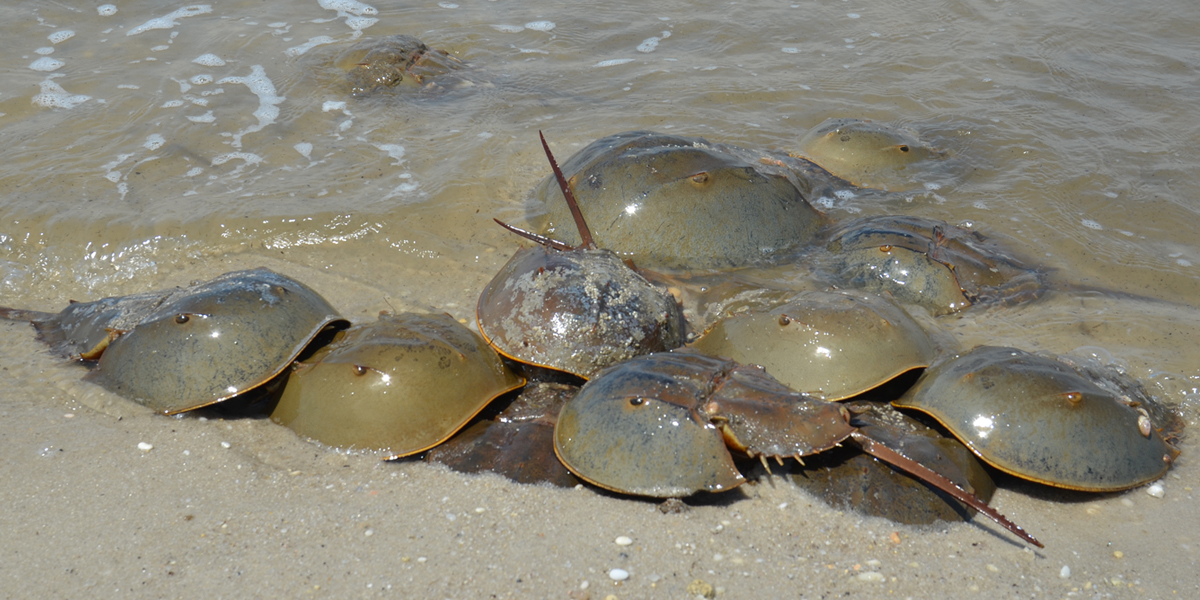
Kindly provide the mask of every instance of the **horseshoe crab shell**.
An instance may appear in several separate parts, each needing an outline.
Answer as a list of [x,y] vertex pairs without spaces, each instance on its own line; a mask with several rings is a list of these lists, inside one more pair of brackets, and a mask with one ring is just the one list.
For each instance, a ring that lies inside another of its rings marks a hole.
[[914,183],[905,179],[906,172],[920,163],[942,159],[944,154],[921,141],[913,131],[858,119],[837,118],[826,120],[799,140],[799,154],[857,186],[883,189],[902,190],[911,188]]
[[744,364],[757,364],[790,388],[828,400],[839,400],[862,393],[913,369],[928,367],[935,355],[934,344],[922,327],[895,303],[874,295],[859,293],[810,291],[798,294],[788,303],[767,312],[747,312],[727,317],[716,323],[689,347],[707,354],[726,357]]
[[57,353],[99,362],[85,379],[167,415],[211,405],[260,386],[280,374],[323,329],[348,325],[318,293],[290,278],[263,268],[229,273],[190,287],[73,304],[57,315],[16,311],[43,317],[32,321],[43,339]]
[[1178,453],[1157,431],[1144,408],[1139,411],[1139,400],[1106,390],[1061,361],[1011,348],[981,346],[931,367],[905,396],[893,402],[896,407],[913,409],[932,416],[985,462],[1011,475],[1049,485],[1073,490],[1102,492],[1128,489],[1162,477]]
[[478,301],[477,316],[480,332],[497,351],[519,362],[558,370],[589,378],[602,369],[640,354],[674,349],[683,343],[684,322],[680,306],[670,294],[655,287],[627,266],[614,254],[605,250],[580,249],[564,251],[539,246],[518,251],[484,289]]
[[448,315],[403,313],[394,315],[382,314],[377,322],[357,325],[343,332],[338,339],[297,366],[270,418],[299,434],[333,447],[364,449],[386,453],[385,460],[422,452],[448,439],[496,397],[522,386],[526,380],[510,372],[483,339]]
[[654,497],[682,497],[699,491],[720,492],[739,485],[745,480],[734,464],[727,445],[748,454],[778,456],[805,455],[835,446],[853,431],[841,406],[812,399],[791,391],[760,369],[687,351],[645,355],[614,366],[587,383],[561,410],[555,432],[555,451],[565,466],[580,478],[612,491]]
[[[704,139],[637,131],[616,134],[593,142],[564,163],[563,171],[586,220],[592,224],[596,243],[649,268],[705,269],[744,265],[769,259],[775,253],[811,242],[825,220],[785,177],[762,174],[752,163],[716,149]],[[557,183],[551,175],[540,183],[533,194],[548,210],[540,226],[542,233],[573,245],[579,241]]]

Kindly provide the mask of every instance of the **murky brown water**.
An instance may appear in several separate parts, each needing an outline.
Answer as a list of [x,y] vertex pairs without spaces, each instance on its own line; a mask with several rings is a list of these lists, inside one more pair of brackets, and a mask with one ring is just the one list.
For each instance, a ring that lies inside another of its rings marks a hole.
[[[536,136],[543,129],[561,159],[596,138],[624,130],[651,129],[758,148],[792,149],[806,130],[831,117],[857,117],[910,127],[950,155],[943,168],[919,175],[911,193],[830,197],[822,202],[832,218],[903,212],[959,223],[1008,240],[1028,257],[1054,269],[1064,290],[1017,309],[984,309],[940,320],[966,347],[983,342],[1111,357],[1194,417],[1200,370],[1200,244],[1196,236],[1200,199],[1200,121],[1194,110],[1200,91],[1200,7],[1181,0],[1157,3],[984,1],[862,3],[851,1],[580,3],[459,0],[413,4],[319,0],[289,3],[237,1],[194,6],[145,0],[101,6],[24,2],[0,6],[0,114],[0,305],[56,310],[66,303],[177,285],[237,268],[267,266],[306,281],[352,318],[366,318],[382,309],[436,309],[469,320],[479,291],[517,245],[491,218],[522,222],[530,189],[548,172]],[[357,100],[344,95],[333,59],[360,35],[411,34],[470,63],[472,88],[405,98]],[[15,388],[34,390],[52,380],[54,413],[83,404],[122,414],[141,414],[72,381],[79,372],[43,357],[27,328],[6,326],[4,367]],[[1181,499],[1200,479],[1186,464],[1199,449],[1188,443],[1170,490]],[[1045,528],[1055,521],[1053,503],[1016,497],[1016,506]],[[11,414],[40,410],[13,391]],[[1192,541],[1166,544],[1196,564]],[[1195,585],[1196,578],[1157,573],[1155,581]],[[1149,529],[1170,531],[1171,514]],[[1182,537],[1200,538],[1194,523]],[[1182,588],[1164,583],[1154,594]]]

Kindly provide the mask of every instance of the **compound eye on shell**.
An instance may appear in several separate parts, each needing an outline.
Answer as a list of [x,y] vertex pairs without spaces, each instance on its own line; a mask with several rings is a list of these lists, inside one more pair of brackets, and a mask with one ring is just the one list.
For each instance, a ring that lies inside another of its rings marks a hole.
[[174,316],[174,321],[178,324],[183,324],[187,323],[190,319],[189,315],[185,313],[181,313]]
[[353,372],[357,375],[361,376],[367,374],[368,368],[364,366],[358,365],[353,365]]
[[709,174],[706,172],[701,172],[691,176],[691,182],[698,184],[703,184],[708,182],[709,178]]
[[629,399],[629,404],[632,406],[637,407],[645,405],[645,398],[639,397],[634,397]]

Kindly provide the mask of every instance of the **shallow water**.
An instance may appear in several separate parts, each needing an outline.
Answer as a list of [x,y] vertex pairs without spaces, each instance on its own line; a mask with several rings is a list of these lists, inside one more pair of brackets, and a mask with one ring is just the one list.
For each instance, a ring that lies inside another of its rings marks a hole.
[[[982,342],[1097,356],[1124,365],[1194,422],[1200,374],[1200,245],[1195,234],[1200,202],[1200,121],[1193,108],[1200,91],[1200,7],[1180,0],[1152,4],[965,0],[937,3],[679,2],[583,4],[460,0],[411,4],[318,0],[282,4],[242,1],[193,6],[149,0],[115,3],[116,11],[25,1],[0,7],[0,56],[5,84],[0,99],[0,305],[56,310],[67,303],[178,285],[236,268],[267,266],[307,282],[354,320],[391,308],[441,310],[471,321],[476,296],[517,245],[491,218],[520,223],[527,217],[527,194],[548,171],[536,135],[543,129],[561,160],[596,138],[624,130],[652,129],[756,148],[787,150],[827,117],[858,117],[909,127],[950,156],[940,167],[913,175],[915,192],[843,194],[818,201],[833,219],[895,212],[947,220],[1002,239],[1054,272],[1061,289],[1030,305],[981,309],[938,320],[965,348]],[[1052,532],[1048,555],[1001,570],[1004,576],[1034,580],[1030,594],[1099,594],[1078,575],[1084,568],[1112,594],[1114,573],[1154,597],[1194,588],[1200,528],[1190,493],[1200,477],[1190,466],[1197,448],[1186,440],[1164,502],[1138,492],[1095,500],[1108,522],[1098,528],[1089,499],[1067,503],[1013,493],[998,500],[1030,528]],[[151,417],[76,380],[80,372],[47,357],[24,326],[3,326],[4,368],[13,384],[0,398],[7,423],[1,431],[13,478],[42,476],[39,446],[59,434],[59,413],[92,408],[128,419],[94,415],[73,422],[72,439],[97,440],[155,435],[179,422],[185,444],[210,434],[204,422]],[[470,88],[383,99],[354,99],[345,94],[333,59],[361,37],[408,33],[469,63]],[[532,589],[480,568],[472,592],[560,594],[590,576],[594,598],[610,585],[593,556],[613,546],[558,561]],[[342,454],[291,465],[287,455],[312,449],[266,423],[236,422],[249,456],[284,473],[303,470],[322,480],[337,477]],[[728,562],[669,577],[670,558],[656,559],[662,586],[708,577],[733,596],[784,585],[795,560],[748,584]],[[485,480],[491,498],[531,495],[574,517],[631,510],[629,502],[598,496],[585,501]],[[770,487],[731,507],[705,505],[697,540],[726,512],[771,511],[790,492]],[[471,480],[406,463],[395,471],[432,481],[422,498],[456,497]],[[136,569],[117,553],[82,564],[95,581],[131,588]],[[890,580],[898,592],[945,585],[1007,590],[987,569],[978,583],[951,572],[948,580]],[[1105,540],[1138,549],[1142,575],[1114,567]],[[834,560],[850,577],[823,579],[826,591],[850,584],[859,550],[850,545]],[[46,575],[61,565],[50,544],[20,565]],[[975,537],[1016,553],[976,527],[956,527],[949,543],[970,547]],[[827,511],[836,534],[863,541],[857,518]],[[216,463],[178,494],[204,487],[200,478],[237,479],[231,464]],[[750,534],[748,545],[782,545],[778,522]],[[136,519],[103,501],[83,519]],[[617,595],[651,595],[650,580],[636,575]],[[476,595],[429,575],[419,581],[448,595]],[[165,478],[175,462],[161,455],[146,473]],[[272,478],[247,503],[284,494]],[[354,476],[392,477],[362,458]],[[156,548],[172,548],[171,528],[157,528]],[[28,507],[33,487],[3,492]],[[119,482],[129,461],[115,457],[110,478]],[[682,520],[646,536],[668,541]],[[356,578],[337,575],[338,586],[367,591]],[[1129,497],[1150,508],[1126,519]],[[1057,577],[1065,560],[1077,566],[1074,578]],[[501,567],[526,568],[522,559],[495,559]],[[353,517],[329,517],[328,532]],[[14,512],[0,521],[28,528]],[[564,549],[575,534],[560,524]]]

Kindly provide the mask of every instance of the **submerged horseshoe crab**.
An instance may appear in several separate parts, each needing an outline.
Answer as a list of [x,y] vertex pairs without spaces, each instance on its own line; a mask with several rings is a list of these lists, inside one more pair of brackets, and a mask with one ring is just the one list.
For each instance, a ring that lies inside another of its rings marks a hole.
[[386,453],[385,460],[415,454],[443,442],[459,430],[495,398],[524,385],[525,380],[509,371],[484,340],[446,314],[382,314],[377,322],[353,326],[308,359],[297,364],[270,418],[301,435],[335,447],[363,449]]
[[394,35],[381,38],[362,41],[341,53],[335,60],[336,66],[345,72],[345,84],[352,96],[361,97],[393,93],[406,89],[416,90],[426,87],[442,87],[450,83],[466,84],[466,79],[460,78],[451,81],[448,75],[462,72],[466,65],[459,59],[443,51],[431,48],[415,37],[404,35]]
[[808,291],[797,294],[788,303],[765,312],[752,311],[729,316],[717,322],[688,346],[709,355],[726,357],[743,364],[757,364],[789,388],[827,400],[840,400],[854,396],[883,384],[911,370],[927,367],[935,356],[935,345],[922,327],[906,312],[894,303],[881,297],[862,293]]
[[943,476],[852,425],[845,407],[795,393],[758,368],[686,351],[641,356],[606,370],[590,381],[562,408],[555,431],[555,451],[565,466],[583,480],[616,492],[654,497],[681,497],[701,491],[720,492],[738,486],[745,480],[733,462],[730,450],[761,459],[765,467],[767,458],[801,458],[852,440],[868,453],[917,476],[990,517],[1031,544],[1042,546],[1037,540],[980,500]]
[[0,308],[0,317],[31,321],[41,338],[58,355],[98,363],[84,378],[163,414],[174,414],[214,404],[261,386],[286,369],[315,337],[327,327],[343,328],[349,325],[322,297],[308,287],[283,275],[263,268],[224,274],[214,279],[187,287],[72,304],[58,314]]
[[899,191],[912,188],[914,183],[904,177],[908,170],[928,161],[936,161],[944,158],[946,154],[921,141],[914,131],[892,127],[866,120],[847,118],[827,119],[800,139],[798,156],[811,160],[832,173],[860,187]]
[[931,367],[903,397],[893,402],[895,407],[917,410],[937,420],[985,462],[998,469],[1021,478],[1056,487],[1082,491],[1103,492],[1124,490],[1161,478],[1180,452],[1164,440],[1143,403],[1149,398],[1132,398],[1101,387],[1064,362],[1012,348],[981,346]]
[[[477,304],[478,327],[486,340],[500,353],[522,363],[564,371],[587,379],[608,366],[642,354],[673,349],[684,342],[684,319],[676,299],[643,278],[609,250],[597,249],[585,222],[579,216],[576,221],[584,243],[578,249],[534,235],[540,245],[518,251],[484,289]],[[561,175],[543,136],[542,143],[557,177]],[[567,191],[566,202],[574,207],[574,197]],[[499,223],[521,235],[525,232]]]
[[950,225],[944,222],[917,217],[885,215],[852,220],[835,228],[827,234],[826,254],[817,254],[817,260],[835,284],[881,294],[886,292],[903,304],[917,304],[936,314],[954,313],[980,301],[1020,302],[1040,296],[1044,289],[1042,272],[1026,265],[995,242],[978,233]]
[[[825,219],[785,177],[764,174],[751,163],[718,149],[704,139],[661,134],[644,130],[615,134],[593,142],[562,164],[568,187],[577,199],[580,211],[590,223],[602,225],[594,231],[597,244],[652,268],[685,269],[712,269],[766,261],[779,252],[805,245],[814,240]],[[534,190],[534,198],[542,200],[547,212],[539,226],[542,233],[572,244],[580,240],[568,227],[571,219],[561,199],[560,186],[549,176]]]

